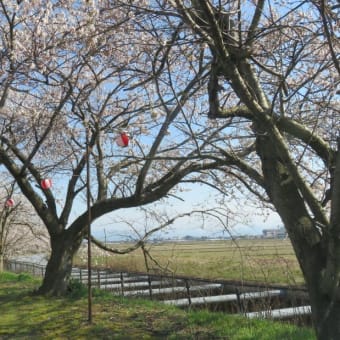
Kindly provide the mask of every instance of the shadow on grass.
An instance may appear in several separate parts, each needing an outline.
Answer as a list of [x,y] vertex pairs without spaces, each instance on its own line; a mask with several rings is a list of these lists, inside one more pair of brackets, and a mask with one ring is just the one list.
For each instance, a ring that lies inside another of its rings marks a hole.
[[4,281],[0,280],[0,305],[1,310],[0,325],[0,339],[144,339],[216,339],[247,340],[282,339],[286,340],[315,339],[312,330],[265,321],[250,320],[240,317],[205,311],[192,311],[188,312],[156,302],[130,298],[116,297],[105,291],[94,291],[93,302],[93,322],[90,326],[87,321],[87,300],[84,294],[83,287],[66,298],[59,298],[36,296],[31,293],[36,287],[36,282]]

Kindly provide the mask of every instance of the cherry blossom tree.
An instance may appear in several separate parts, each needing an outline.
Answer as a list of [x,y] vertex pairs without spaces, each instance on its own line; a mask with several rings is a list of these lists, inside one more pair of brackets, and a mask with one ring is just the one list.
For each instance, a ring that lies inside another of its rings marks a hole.
[[[340,337],[340,266],[340,216],[339,209],[340,167],[339,104],[337,88],[340,72],[337,56],[339,52],[337,25],[339,5],[337,1],[293,1],[289,2],[249,1],[170,0],[153,2],[148,11],[168,19],[170,27],[179,22],[183,23],[175,43],[182,47],[183,54],[190,55],[190,59],[183,60],[182,71],[194,64],[209,65],[209,71],[201,76],[200,82],[206,93],[200,92],[182,108],[193,140],[197,142],[201,138],[193,123],[209,126],[205,117],[209,117],[216,124],[203,132],[209,148],[200,147],[200,156],[209,150],[210,156],[216,159],[224,159],[229,166],[217,171],[210,170],[208,174],[217,187],[224,188],[229,185],[226,179],[236,179],[255,197],[278,212],[287,230],[302,270],[309,293],[314,324],[319,339],[335,339]],[[215,140],[209,138],[215,130]]]
[[26,200],[25,197],[16,190],[13,181],[8,183],[5,178],[1,176],[2,184],[0,188],[0,200],[1,204],[0,213],[0,272],[3,271],[3,261],[8,258],[38,252],[48,254],[49,248],[48,235],[40,220]]
[[[34,207],[49,232],[52,251],[40,293],[62,294],[66,289],[74,254],[87,234],[87,212],[81,210],[72,221],[71,212],[79,209],[76,203],[82,197],[86,183],[85,170],[87,154],[91,165],[91,219],[95,220],[107,213],[151,203],[170,194],[182,183],[200,183],[212,186],[224,194],[224,205],[229,198],[242,193],[260,205],[272,207],[278,212],[288,232],[308,287],[315,326],[319,339],[335,339],[340,337],[339,258],[340,217],[339,212],[340,170],[337,85],[339,80],[338,48],[336,36],[337,3],[321,1],[293,1],[289,2],[181,0],[155,1],[59,1],[50,2],[36,1],[1,1],[1,91],[0,95],[1,127],[0,161]],[[120,132],[127,129],[133,139],[127,148],[116,146],[115,139]],[[53,189],[43,190],[40,185],[41,179],[53,177]],[[86,139],[89,149],[86,153]]]
[[[50,236],[51,254],[39,293],[61,295],[67,290],[74,255],[87,235],[89,215],[83,202],[87,181],[86,164],[90,163],[90,219],[93,221],[107,213],[151,203],[169,194],[181,181],[194,180],[204,169],[213,169],[224,164],[225,160],[198,156],[197,143],[187,131],[189,126],[183,116],[183,106],[201,90],[199,79],[207,68],[202,64],[194,64],[179,75],[181,65],[189,56],[183,56],[181,47],[171,43],[177,40],[181,23],[176,23],[159,34],[153,25],[152,19],[140,14],[136,6],[107,1],[34,1],[30,2],[0,1],[2,71],[1,76],[0,111],[0,162],[32,205],[45,226]],[[117,145],[116,138],[127,129],[132,139],[128,146]],[[51,179],[54,186],[45,188],[41,184],[44,179]],[[136,1],[137,6],[147,6],[143,1]],[[159,25],[168,22],[161,19]]]

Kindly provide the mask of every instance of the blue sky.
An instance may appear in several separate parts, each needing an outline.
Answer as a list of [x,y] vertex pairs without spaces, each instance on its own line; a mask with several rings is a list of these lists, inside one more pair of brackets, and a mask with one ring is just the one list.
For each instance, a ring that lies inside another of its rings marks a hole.
[[[228,202],[228,207],[235,212],[230,214],[229,221],[230,232],[234,235],[254,235],[262,233],[262,229],[282,227],[282,222],[277,214],[268,210],[261,211],[252,207],[244,200],[242,205],[240,199],[238,202],[232,201]],[[136,234],[129,225],[122,222],[115,222],[116,219],[127,220],[135,228],[142,233],[145,226],[145,216],[137,209],[123,209],[112,214],[108,214],[94,222],[92,226],[92,232],[94,236],[102,239],[106,236],[108,241],[112,241],[131,238],[136,238]],[[217,206],[213,199],[214,193],[212,189],[197,185],[191,185],[191,191],[177,193],[184,201],[172,198],[153,204],[147,206],[147,207],[172,217],[180,213],[185,213],[195,209]],[[202,217],[198,215],[181,218],[162,232],[156,234],[164,238],[172,238],[183,237],[187,235],[198,236],[216,237],[228,234],[224,229],[222,224],[215,219],[206,219],[204,225],[202,225]],[[158,226],[156,224],[149,224],[149,228]]]

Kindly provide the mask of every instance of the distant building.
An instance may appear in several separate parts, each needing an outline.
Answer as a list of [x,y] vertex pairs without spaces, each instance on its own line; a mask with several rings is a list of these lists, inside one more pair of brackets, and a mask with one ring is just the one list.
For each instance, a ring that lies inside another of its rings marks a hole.
[[288,237],[286,236],[288,236],[285,228],[283,226],[282,228],[272,229],[266,229],[262,230],[262,234],[263,238],[276,238],[283,239]]

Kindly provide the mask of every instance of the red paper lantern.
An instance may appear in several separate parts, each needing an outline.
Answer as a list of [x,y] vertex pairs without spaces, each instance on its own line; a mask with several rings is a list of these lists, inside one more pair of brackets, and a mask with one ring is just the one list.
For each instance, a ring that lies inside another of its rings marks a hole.
[[5,206],[8,207],[12,207],[16,204],[15,203],[14,199],[10,198],[6,201]]
[[41,187],[45,190],[50,189],[52,186],[52,180],[50,179],[43,179],[41,182]]
[[116,141],[117,145],[121,147],[127,147],[129,143],[129,139],[130,139],[128,134],[126,132],[122,132],[117,138]]

